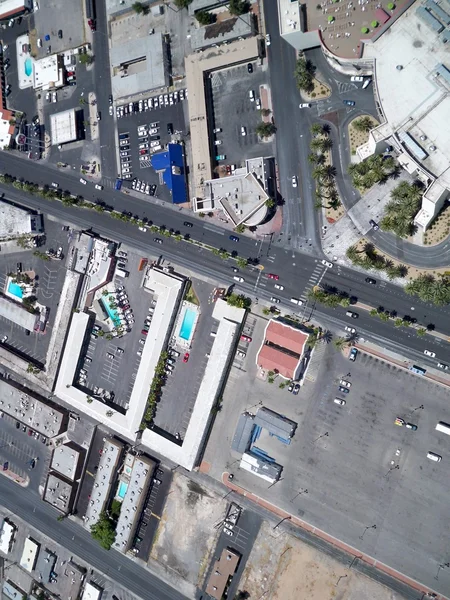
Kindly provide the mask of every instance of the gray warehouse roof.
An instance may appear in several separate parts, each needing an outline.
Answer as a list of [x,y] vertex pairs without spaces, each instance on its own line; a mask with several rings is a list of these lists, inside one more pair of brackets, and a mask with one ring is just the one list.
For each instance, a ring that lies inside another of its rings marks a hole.
[[57,556],[48,550],[46,549],[41,551],[39,555],[35,569],[37,575],[37,579],[44,584],[49,582],[51,573],[54,569],[56,561]]
[[36,321],[39,316],[31,313],[22,306],[4,297],[0,297],[0,317],[3,317],[21,327],[29,331],[33,331],[36,323]]
[[247,413],[245,413],[240,415],[239,419],[234,436],[232,442],[231,448],[235,451],[242,454],[247,451],[250,443],[251,435],[253,430],[254,424],[254,415]]
[[112,84],[114,96],[118,98],[131,96],[139,93],[164,87],[169,83],[164,39],[160,33],[138,38],[124,44],[113,45],[110,51],[110,58],[113,71]]
[[263,407],[258,410],[253,423],[267,429],[270,433],[283,438],[291,438],[294,434],[298,424],[289,419],[265,407]]

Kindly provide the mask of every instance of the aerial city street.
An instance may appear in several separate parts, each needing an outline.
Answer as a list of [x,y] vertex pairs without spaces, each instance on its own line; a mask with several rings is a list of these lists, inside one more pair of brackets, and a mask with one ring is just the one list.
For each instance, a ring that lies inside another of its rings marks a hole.
[[3,598],[106,600],[324,600],[334,597],[364,600],[450,600],[450,514],[447,483],[450,477],[450,130],[447,125],[450,112],[450,5],[448,0],[349,0],[59,0],[0,0],[0,584]]

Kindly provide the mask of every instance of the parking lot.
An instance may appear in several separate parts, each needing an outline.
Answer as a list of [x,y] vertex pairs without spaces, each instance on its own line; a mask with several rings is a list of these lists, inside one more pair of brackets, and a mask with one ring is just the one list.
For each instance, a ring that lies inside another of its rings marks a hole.
[[[35,273],[35,285],[37,302],[49,308],[49,315],[46,329],[44,333],[37,333],[32,331],[28,334],[26,330],[4,317],[0,317],[0,337],[8,336],[5,346],[9,349],[42,365],[45,363],[48,346],[65,276],[64,260],[43,260],[39,257],[32,254],[36,249],[32,249],[8,254],[0,255],[0,289],[4,289],[8,273],[16,273],[19,264],[23,273],[30,272]],[[62,247],[63,256],[65,256],[69,245],[70,232],[62,231],[61,224],[44,218],[45,234],[40,238],[42,243],[36,250],[42,253]]]
[[255,131],[256,126],[261,122],[260,105],[260,87],[267,81],[267,73],[261,70],[255,63],[251,63],[253,71],[249,74],[247,64],[218,71],[211,74],[206,87],[206,93],[211,99],[212,129],[221,129],[216,133],[211,132],[211,155],[224,156],[223,160],[230,164],[243,165],[246,159],[271,155],[274,151],[273,144],[269,142],[261,143]]
[[[446,390],[409,373],[362,353],[352,363],[331,344],[316,347],[319,368],[315,369],[313,356],[310,373],[298,396],[278,387],[278,377],[272,385],[257,378],[255,361],[261,327],[258,322],[243,367],[248,376],[244,377],[233,369],[224,396],[223,410],[218,415],[205,457],[212,465],[210,473],[219,479],[224,469],[233,472],[237,483],[321,529],[422,582],[434,585],[435,570],[445,554],[449,532],[447,498],[450,467],[450,439],[444,434],[434,431],[437,421],[450,421]],[[273,486],[239,468],[239,456],[229,450],[239,414],[245,409],[255,413],[260,403],[299,423],[290,445],[281,444],[276,438],[262,434],[257,445],[283,466],[282,478]],[[394,423],[397,417],[418,427],[416,431]],[[351,384],[348,395],[339,390],[341,379]],[[442,457],[442,462],[434,462],[426,457],[429,450]],[[335,398],[345,400],[343,405],[334,402]]]
[[[145,326],[145,321],[152,309],[154,298],[142,288],[142,272],[138,271],[138,267],[141,257],[128,251],[126,259],[129,277],[123,278],[116,276],[115,280],[116,288],[124,288],[119,292],[127,295],[122,304],[125,310],[132,310],[132,321],[129,326],[130,331],[116,337],[109,338],[107,329],[102,330],[102,323],[98,322],[88,337],[85,355],[80,358],[79,369],[85,370],[85,377],[80,370],[81,375],[78,384],[83,386],[90,394],[95,395],[96,388],[103,390],[112,395],[110,403],[125,410],[127,406],[133,388],[136,375],[140,362],[140,356],[145,336],[141,332]],[[126,249],[122,248],[121,253]],[[96,329],[105,333],[100,333]]]
[[187,429],[204,373],[210,351],[214,341],[211,333],[214,329],[214,322],[212,318],[213,304],[208,302],[214,287],[204,281],[193,280],[193,288],[199,301],[200,314],[197,323],[187,363],[183,361],[184,352],[180,349],[180,356],[175,361],[173,372],[168,374],[154,420],[156,425],[171,435],[179,434],[182,440]]
[[[37,54],[37,58],[41,58],[47,55],[47,50],[50,45],[52,53],[61,52],[69,48],[74,48],[81,45],[85,42],[83,17],[81,4],[74,5],[69,2],[61,2],[54,0],[37,0],[37,6],[40,8],[30,17],[34,35],[35,34],[33,48]],[[42,45],[40,48],[37,42],[38,38],[42,40]],[[70,18],[67,18],[67,13],[65,7],[70,13]],[[47,35],[50,39],[48,40],[44,39]],[[60,35],[57,34],[61,31]]]
[[137,102],[115,107],[118,126],[120,165],[122,177],[130,182],[137,180],[149,186],[148,190],[134,187],[135,191],[149,195],[155,195],[165,200],[171,201],[170,193],[165,186],[161,184],[159,175],[151,168],[151,155],[155,152],[163,151],[171,140],[173,135],[184,135],[186,130],[185,126],[186,94],[184,89],[171,94],[167,94],[155,97],[148,97]]

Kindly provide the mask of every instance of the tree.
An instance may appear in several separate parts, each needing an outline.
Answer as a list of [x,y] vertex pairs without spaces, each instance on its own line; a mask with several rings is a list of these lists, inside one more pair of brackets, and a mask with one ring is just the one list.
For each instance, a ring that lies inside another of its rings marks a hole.
[[321,148],[322,152],[330,151],[333,145],[333,142],[331,138],[325,137],[327,138],[323,138],[320,140],[321,144]]
[[272,111],[270,109],[266,108],[261,108],[260,110],[260,114],[265,117],[270,115]]
[[354,128],[358,131],[364,132],[368,132],[375,127],[372,118],[369,116],[364,116],[354,121],[353,124]]
[[238,233],[244,233],[246,229],[245,225],[241,223],[242,224],[238,224],[235,228],[235,231]]
[[341,337],[337,338],[333,341],[333,342],[335,346],[338,350],[341,350],[348,345],[348,341],[347,338]]
[[302,57],[297,60],[295,71],[294,70],[294,75],[296,82],[298,88],[307,92],[311,92],[314,88],[313,79],[314,81],[315,68],[311,61],[305,59]]
[[259,136],[263,138],[267,138],[271,136],[276,133],[277,129],[275,125],[272,123],[268,123],[262,122],[258,124],[256,128],[256,132]]
[[243,258],[239,257],[236,262],[237,262],[238,267],[244,269],[242,268],[246,268],[248,265],[248,260]]
[[232,293],[227,298],[227,303],[228,305],[240,308],[249,308],[251,305],[251,299],[242,295],[240,295]]
[[88,65],[92,64],[93,60],[93,56],[86,53],[84,53],[80,55],[79,60],[80,64],[87,65]]
[[91,533],[92,537],[98,541],[103,548],[109,550],[115,539],[116,535],[113,522],[106,514],[105,512],[102,512],[97,522],[91,526]]
[[319,123],[316,122],[311,125],[310,131],[313,137],[315,137],[322,134],[323,132],[323,126]]
[[274,199],[272,198],[268,198],[265,203],[265,206],[270,209],[274,208],[276,205],[276,203]]
[[136,14],[141,15],[145,14],[148,12],[148,8],[138,1],[137,1],[133,3],[132,8]]
[[193,0],[174,0],[175,5],[180,9],[186,8],[191,4]]
[[195,16],[199,24],[203,26],[206,26],[213,23],[216,19],[215,15],[205,10],[200,10],[195,13]]
[[238,16],[246,13],[249,12],[250,8],[250,3],[246,0],[230,0],[229,3],[229,7],[228,7],[230,14]]

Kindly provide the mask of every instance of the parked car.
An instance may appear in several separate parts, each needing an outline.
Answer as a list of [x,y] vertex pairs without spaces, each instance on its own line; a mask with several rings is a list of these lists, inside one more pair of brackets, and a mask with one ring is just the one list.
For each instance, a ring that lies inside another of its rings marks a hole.
[[333,263],[330,262],[324,259],[321,261],[322,265],[326,266],[327,268],[331,268],[333,267]]
[[186,352],[183,357],[183,362],[186,363],[188,362],[190,356],[189,352]]
[[335,398],[334,401],[334,403],[339,404],[337,405],[344,406],[346,404],[346,400],[337,398]]
[[355,106],[355,101],[349,100],[343,100],[343,103],[348,106],[352,106],[351,107]]
[[424,354],[429,357],[434,358],[435,358],[436,354],[437,353],[428,350],[424,350]]
[[349,355],[349,360],[354,361],[355,361],[358,353],[358,350],[356,348],[352,348]]

